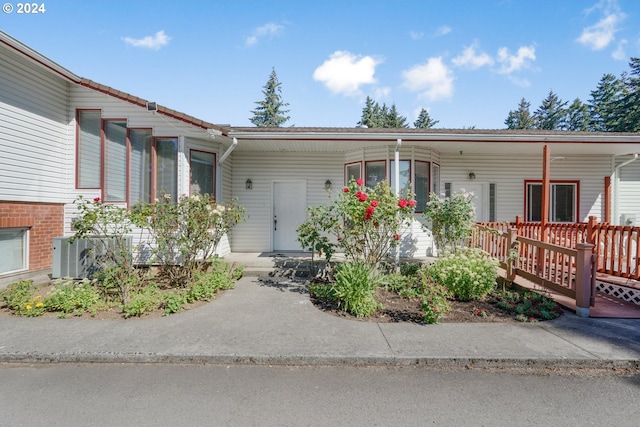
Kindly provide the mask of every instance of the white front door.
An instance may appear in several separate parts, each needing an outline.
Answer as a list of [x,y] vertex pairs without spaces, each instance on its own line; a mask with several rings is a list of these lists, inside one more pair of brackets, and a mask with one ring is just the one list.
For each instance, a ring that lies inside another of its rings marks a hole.
[[303,181],[288,181],[284,182],[274,182],[273,187],[273,216],[272,221],[273,251],[298,251],[302,250],[300,244],[297,240],[297,229],[306,219],[306,183]]
[[462,190],[463,190],[474,195],[473,202],[475,209],[476,222],[481,222],[488,221],[489,214],[487,193],[486,189],[487,183],[469,182],[465,182],[463,183],[453,183],[453,194],[455,194]]

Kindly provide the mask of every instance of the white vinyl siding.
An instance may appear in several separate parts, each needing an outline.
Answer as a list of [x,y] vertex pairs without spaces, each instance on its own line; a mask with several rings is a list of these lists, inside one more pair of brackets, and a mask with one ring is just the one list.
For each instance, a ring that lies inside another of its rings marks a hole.
[[60,202],[65,199],[68,175],[65,168],[69,103],[68,95],[69,83],[62,79],[34,66],[22,57],[0,45],[1,60],[0,66],[0,115],[2,122],[0,129],[0,184],[0,199],[18,201]]
[[[539,156],[519,156],[488,154],[441,155],[441,182],[455,182],[462,183],[469,180],[469,172],[475,173],[475,182],[483,182],[495,185],[495,196],[496,204],[495,221],[514,221],[517,215],[525,219],[525,180],[529,181],[542,180],[542,147]],[[578,196],[579,204],[578,221],[585,222],[593,215],[599,220],[603,217],[604,177],[611,174],[611,156],[567,155],[563,159],[551,162],[549,178],[553,181],[578,181],[580,194]]]

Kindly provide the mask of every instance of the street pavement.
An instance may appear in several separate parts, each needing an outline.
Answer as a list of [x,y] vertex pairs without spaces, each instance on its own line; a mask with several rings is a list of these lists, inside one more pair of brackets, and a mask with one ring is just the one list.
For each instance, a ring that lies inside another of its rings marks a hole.
[[557,320],[535,323],[445,323],[437,325],[421,325],[409,323],[376,323],[336,317],[317,309],[310,301],[305,280],[282,277],[263,278],[247,275],[238,281],[235,289],[225,292],[209,304],[165,317],[112,320],[5,317],[0,320],[0,363],[48,363],[53,362],[96,363],[177,363],[303,365],[349,365],[459,367],[640,369],[640,319],[609,319],[581,318],[568,311]]

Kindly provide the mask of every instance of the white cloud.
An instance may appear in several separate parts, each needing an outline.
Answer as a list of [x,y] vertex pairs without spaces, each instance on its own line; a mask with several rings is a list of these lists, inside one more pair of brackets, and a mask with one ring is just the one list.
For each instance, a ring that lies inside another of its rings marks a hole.
[[499,73],[504,74],[510,74],[514,72],[530,66],[530,62],[536,60],[535,50],[535,46],[521,46],[513,56],[509,51],[508,48],[504,47],[498,49],[497,60],[500,65]]
[[387,87],[379,87],[374,89],[374,99],[376,100],[380,100],[386,98],[390,95],[391,91],[391,88]]
[[624,60],[628,57],[625,50],[625,46],[629,43],[626,39],[622,39],[617,45],[616,49],[613,51],[611,55],[613,59],[618,60]]
[[422,32],[411,31],[410,34],[412,40],[418,40],[423,38],[424,37],[424,33]]
[[148,36],[141,39],[137,39],[129,37],[124,37],[123,39],[125,43],[131,46],[145,48],[149,49],[158,50],[162,47],[168,44],[169,40],[171,40],[171,37],[167,36],[163,30],[157,32],[154,36]]
[[284,30],[284,26],[278,24],[272,23],[268,23],[256,28],[251,35],[246,38],[245,43],[248,47],[256,44],[261,38],[270,37],[276,36]]
[[347,51],[336,51],[321,65],[314,71],[313,76],[314,80],[322,82],[331,92],[339,94],[350,95],[357,95],[362,85],[376,83],[375,75],[376,66],[382,61],[377,60],[371,56],[361,56],[355,55]]
[[619,7],[616,0],[602,0],[596,5],[586,12],[589,13],[597,9],[603,9],[603,17],[594,25],[584,28],[581,35],[577,39],[578,42],[594,50],[602,50],[611,44],[615,38],[615,33],[619,30],[618,25],[625,19],[626,15],[620,11]]
[[409,69],[403,72],[402,75],[404,81],[403,86],[414,92],[420,92],[420,97],[431,101],[450,98],[453,93],[453,84],[454,78],[451,72],[444,63],[441,57],[429,58],[426,63],[413,66]]
[[477,47],[477,42],[474,42],[472,45],[464,49],[462,53],[456,57],[451,60],[453,64],[459,67],[463,67],[472,69],[476,69],[486,65],[490,66],[493,65],[494,61],[491,56],[484,52],[476,52]]
[[451,31],[452,33],[452,29],[450,26],[444,25],[437,29],[435,35],[438,36],[442,36],[450,33]]

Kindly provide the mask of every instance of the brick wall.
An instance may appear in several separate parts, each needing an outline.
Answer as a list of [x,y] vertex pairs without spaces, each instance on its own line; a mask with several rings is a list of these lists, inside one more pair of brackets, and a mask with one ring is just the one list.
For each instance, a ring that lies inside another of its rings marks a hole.
[[29,271],[37,271],[52,268],[52,252],[53,238],[62,236],[64,225],[64,204],[10,202],[0,201],[0,228],[18,228],[29,227]]

